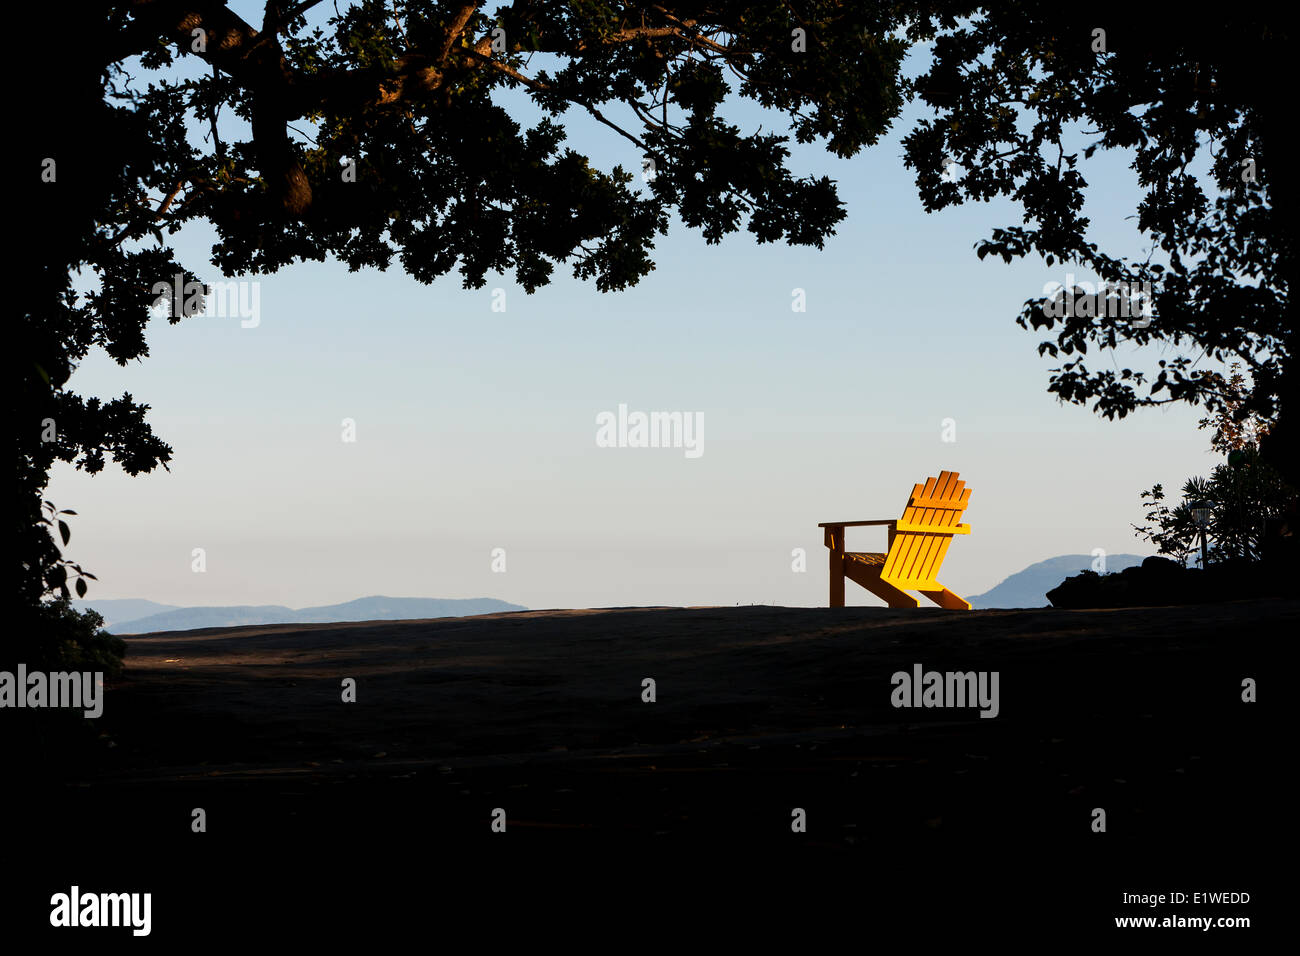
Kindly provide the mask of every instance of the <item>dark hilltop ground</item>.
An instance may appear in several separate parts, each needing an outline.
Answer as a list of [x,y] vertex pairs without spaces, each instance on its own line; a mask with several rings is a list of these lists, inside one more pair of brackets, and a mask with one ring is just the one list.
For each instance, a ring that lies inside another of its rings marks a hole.
[[[1242,679],[1281,674],[1276,658],[1300,625],[1300,600],[1159,608],[946,612],[758,607],[530,611],[451,619],[208,629],[128,638],[128,673],[110,684],[102,717],[81,753],[46,747],[12,779],[8,859],[28,861],[30,905],[48,911],[49,894],[69,887],[153,891],[155,934],[236,932],[257,925],[333,934],[375,926],[444,925],[472,912],[548,912],[570,925],[635,913],[643,930],[686,914],[757,928],[795,913],[877,932],[907,924],[911,935],[963,928],[990,942],[1029,924],[1067,938],[1152,910],[1122,905],[1121,893],[1202,889],[1252,892],[1251,906],[1185,909],[1189,914],[1262,913],[1264,861],[1281,852],[1288,759],[1275,728],[1286,689],[1261,679],[1260,703],[1242,702]],[[999,671],[1000,713],[893,708],[891,675],[919,663],[927,670]],[[791,833],[792,808],[806,810],[807,833]],[[357,680],[356,704],[341,702],[342,679]],[[207,833],[190,832],[194,807],[206,810]],[[491,832],[494,807],[505,810],[507,833]],[[656,680],[657,702],[641,701],[644,677]],[[1106,833],[1091,831],[1096,807],[1106,810]],[[29,723],[28,741],[47,731]]]

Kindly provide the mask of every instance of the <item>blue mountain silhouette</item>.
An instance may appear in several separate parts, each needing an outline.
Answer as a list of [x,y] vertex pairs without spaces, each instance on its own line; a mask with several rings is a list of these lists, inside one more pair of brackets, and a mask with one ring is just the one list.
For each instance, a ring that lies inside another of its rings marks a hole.
[[[1058,556],[1041,561],[1011,575],[990,590],[967,598],[974,608],[1028,608],[1049,606],[1045,593],[1053,589],[1066,578],[1085,570],[1092,570],[1095,559],[1092,555],[1076,554]],[[1105,560],[1106,573],[1113,573],[1141,563],[1145,556],[1130,554],[1107,554]]]
[[122,612],[132,605],[152,605],[153,602],[131,600],[78,602],[79,606],[94,608],[106,618],[106,630],[116,634],[133,634],[215,627],[294,623],[323,623],[380,620],[400,620],[463,616],[525,610],[522,606],[490,598],[459,599],[397,598],[382,596],[370,596],[339,604],[295,609],[277,605],[180,607],[155,605],[167,609],[134,618],[126,618]]

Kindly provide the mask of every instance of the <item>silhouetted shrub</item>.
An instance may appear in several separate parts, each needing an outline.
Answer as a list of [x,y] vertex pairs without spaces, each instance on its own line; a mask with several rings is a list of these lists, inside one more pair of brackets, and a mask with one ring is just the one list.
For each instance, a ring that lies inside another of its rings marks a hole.
[[1067,579],[1046,595],[1053,606],[1059,608],[1105,608],[1179,605],[1291,596],[1294,591],[1284,567],[1259,562],[1233,561],[1210,565],[1207,569],[1188,568],[1176,561],[1157,556],[1145,558],[1142,564],[1113,574],[1100,575],[1088,570]]
[[19,609],[17,631],[13,640],[6,642],[3,657],[7,669],[19,662],[25,663],[29,670],[60,671],[101,671],[108,677],[120,675],[126,650],[125,642],[103,630],[103,617],[93,610],[77,611],[65,597]]

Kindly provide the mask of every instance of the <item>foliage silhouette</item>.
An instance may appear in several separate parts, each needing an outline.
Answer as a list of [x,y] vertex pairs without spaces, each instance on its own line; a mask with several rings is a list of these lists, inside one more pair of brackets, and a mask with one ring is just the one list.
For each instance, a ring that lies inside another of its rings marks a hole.
[[[1107,418],[1121,418],[1140,407],[1183,401],[1218,410],[1232,393],[1225,375],[1199,364],[1202,356],[1244,364],[1251,384],[1236,414],[1260,417],[1272,425],[1261,452],[1292,485],[1300,485],[1297,461],[1300,394],[1297,383],[1300,325],[1288,294],[1296,273],[1295,234],[1297,199],[1289,160],[1294,103],[1290,64],[1294,25],[1285,15],[1263,8],[1198,8],[1195,15],[1165,5],[1065,4],[1036,0],[1015,0],[982,6],[980,14],[937,37],[932,67],[914,83],[917,95],[936,111],[905,139],[906,157],[927,210],[1005,195],[1022,207],[1025,224],[996,229],[977,248],[978,255],[1013,259],[1037,254],[1048,265],[1085,267],[1109,283],[1152,283],[1156,315],[1148,326],[1118,315],[1047,315],[1048,296],[1027,300],[1017,321],[1022,327],[1056,332],[1038,351],[1067,359],[1053,371],[1048,389],[1065,402],[1087,403]],[[1110,255],[1088,239],[1089,220],[1081,213],[1087,189],[1083,161],[1100,149],[1130,152],[1143,196],[1134,217],[1153,247],[1143,262]],[[1147,371],[1112,365],[1111,355],[1089,368],[1087,349],[1112,350],[1122,343],[1159,345],[1174,352]],[[921,20],[912,36],[934,36],[932,24]],[[1198,162],[1209,165],[1211,185],[1196,176]]]
[[[364,1],[328,16],[327,27],[309,30],[305,16],[318,3],[268,3],[260,30],[221,3],[124,2],[64,11],[82,34],[98,38],[49,72],[41,96],[18,105],[27,174],[34,177],[24,295],[16,362],[19,381],[17,518],[21,600],[29,607],[60,590],[63,563],[42,516],[42,492],[56,460],[96,473],[110,457],[131,475],[167,466],[173,451],[144,420],[148,408],[128,395],[106,402],[73,394],[68,377],[94,346],[122,364],[142,358],[155,283],[200,281],[177,261],[167,238],[189,220],[209,220],[218,232],[211,263],[229,276],[271,272],[291,263],[335,256],[351,268],[400,266],[424,283],[457,269],[466,287],[481,287],[489,271],[511,272],[528,292],[548,282],[561,262],[605,292],[630,286],[654,268],[649,251],[674,214],[713,243],[743,227],[762,241],[820,246],[845,214],[830,179],[796,176],[786,166],[788,137],[761,131],[747,134],[728,121],[722,105],[729,92],[788,114],[794,137],[848,156],[880,137],[903,103],[898,69],[906,44],[890,35],[899,14],[892,7],[816,1],[794,14],[783,2],[673,3],[629,10],[615,3],[548,0],[507,5],[494,16],[472,3]],[[566,144],[562,114],[579,110],[612,130],[627,145],[627,161],[604,173]],[[528,95],[536,122],[525,129],[492,99],[503,86]],[[45,36],[52,14],[21,5],[18,35]],[[545,68],[529,68],[537,49],[550,50]],[[653,162],[642,189],[631,171]],[[795,29],[807,36],[806,51],[793,50]]]
[[[1294,270],[1294,187],[1284,174],[1289,116],[1289,30],[1244,9],[1170,18],[1128,5],[1079,8],[1026,0],[994,5],[765,0],[624,5],[608,1],[520,0],[489,11],[467,2],[358,3],[338,12],[317,2],[268,3],[259,29],[220,2],[136,2],[63,10],[82,35],[99,38],[43,74],[42,96],[18,98],[23,159],[31,236],[20,246],[21,312],[14,357],[19,382],[17,523],[20,601],[30,607],[59,592],[64,561],[43,517],[43,490],[56,460],[96,473],[110,458],[132,475],[167,466],[172,453],[130,393],[106,402],[72,393],[68,378],[93,347],[123,364],[148,355],[144,333],[158,281],[200,282],[175,256],[167,238],[189,221],[208,220],[218,232],[211,265],[230,276],[273,272],[291,263],[336,257],[353,269],[399,265],[423,283],[457,270],[466,288],[482,287],[489,272],[509,272],[529,292],[547,283],[561,263],[605,292],[633,285],[653,268],[651,249],[674,215],[713,243],[744,227],[760,241],[820,246],[845,214],[832,181],[791,173],[786,135],[741,131],[726,115],[736,96],[786,114],[793,138],[849,157],[882,137],[911,94],[938,110],[904,141],[927,210],[1007,194],[1024,205],[1026,226],[997,230],[978,253],[1085,265],[1109,280],[1155,280],[1157,318],[1148,328],[1103,317],[1044,317],[1041,300],[1026,303],[1020,324],[1061,330],[1040,350],[1068,357],[1048,386],[1056,395],[1119,418],[1140,406],[1181,400],[1222,407],[1226,380],[1185,353],[1159,363],[1159,373],[1086,368],[1087,346],[1161,343],[1242,361],[1251,381],[1241,412],[1271,423],[1262,454],[1294,483],[1297,324],[1287,293]],[[1079,158],[1099,149],[1131,149],[1147,195],[1136,213],[1165,261],[1124,262],[1088,243]],[[627,160],[606,173],[565,143],[565,112],[585,113],[627,146]],[[934,40],[934,66],[916,84],[903,81],[899,67],[909,45]],[[1209,142],[1219,196],[1207,196],[1187,168]],[[20,5],[17,36],[46,36],[51,10]],[[507,87],[537,111],[525,128],[492,98]],[[1077,151],[1067,141],[1079,123],[1096,128],[1098,139]],[[1094,28],[1110,24],[1107,53],[1093,52]],[[949,182],[942,160],[949,155],[967,172]],[[1244,159],[1256,160],[1258,182],[1240,181]],[[309,28],[305,14],[326,15],[325,27]],[[631,170],[654,164],[641,183]]]
[[1192,477],[1182,487],[1180,500],[1172,507],[1166,502],[1163,487],[1159,484],[1140,494],[1146,506],[1145,520],[1150,524],[1133,526],[1137,535],[1155,545],[1159,554],[1168,556],[1184,564],[1199,547],[1199,528],[1192,513],[1192,503],[1203,501],[1211,505],[1212,511],[1207,531],[1209,560],[1215,564],[1226,560],[1259,561],[1263,555],[1264,530],[1266,519],[1283,517],[1293,493],[1274,470],[1260,459],[1258,451],[1252,449],[1237,457],[1234,463],[1221,463],[1215,467],[1208,478]]
[[1268,423],[1257,415],[1241,416],[1240,410],[1246,403],[1244,379],[1234,363],[1227,384],[1227,392],[1221,409],[1201,420],[1199,428],[1212,428],[1211,448],[1228,459],[1214,468],[1209,478],[1189,477],[1181,491],[1181,500],[1171,508],[1166,502],[1161,483],[1140,494],[1147,508],[1145,519],[1150,524],[1133,526],[1137,535],[1156,546],[1159,554],[1168,556],[1185,565],[1189,556],[1198,548],[1200,530],[1192,511],[1194,502],[1207,502],[1212,508],[1207,534],[1209,560],[1218,563],[1226,560],[1257,561],[1264,557],[1266,521],[1284,517],[1296,494],[1275,469],[1261,459],[1260,446],[1268,433]]

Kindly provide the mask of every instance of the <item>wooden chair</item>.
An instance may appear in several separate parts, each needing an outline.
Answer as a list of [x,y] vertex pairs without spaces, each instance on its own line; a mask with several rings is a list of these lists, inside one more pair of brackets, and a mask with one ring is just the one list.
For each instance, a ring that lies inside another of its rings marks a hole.
[[[938,478],[928,477],[924,485],[916,484],[901,518],[897,520],[830,522],[818,524],[825,529],[825,544],[830,550],[830,607],[845,606],[845,578],[850,579],[887,602],[891,608],[919,607],[919,600],[904,592],[909,589],[918,591],[940,606],[951,609],[971,609],[968,602],[941,584],[936,578],[954,534],[970,534],[970,525],[959,523],[971,493],[955,472],[941,471]],[[889,528],[887,553],[845,552],[844,532],[847,527],[885,525]]]

